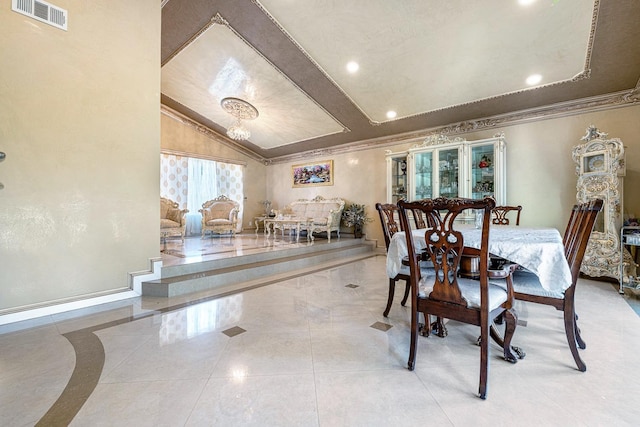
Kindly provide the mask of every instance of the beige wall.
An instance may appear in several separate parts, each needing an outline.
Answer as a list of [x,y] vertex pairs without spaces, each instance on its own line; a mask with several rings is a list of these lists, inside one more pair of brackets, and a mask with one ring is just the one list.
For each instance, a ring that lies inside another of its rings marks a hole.
[[61,30],[11,11],[11,1],[0,3],[0,130],[0,151],[6,152],[8,158],[0,164],[0,180],[5,186],[0,192],[0,312],[30,305],[113,292],[128,287],[128,273],[148,269],[150,258],[159,256],[158,216],[160,129],[159,119],[160,56],[160,2],[156,0],[56,0],[53,4],[69,11],[68,31]]
[[[571,153],[574,146],[583,143],[579,140],[586,132],[587,127],[593,124],[613,138],[620,138],[626,146],[627,173],[625,180],[624,212],[640,215],[640,198],[635,190],[640,184],[640,105],[603,111],[509,126],[460,135],[468,140],[488,138],[499,132],[504,132],[507,143],[507,200],[509,204],[521,204],[523,208],[521,224],[533,226],[552,226],[564,231],[570,208],[576,202],[576,185],[577,179]],[[378,246],[384,247],[384,241],[374,203],[386,200],[386,174],[385,150],[402,151],[411,147],[416,142],[411,142],[345,154],[319,157],[308,161],[334,159],[335,186],[302,188],[291,188],[290,177],[292,163],[280,164],[268,167],[268,196],[280,207],[298,198],[309,198],[319,194],[325,197],[342,197],[349,203],[366,204],[368,214],[376,220],[365,227],[367,238],[378,240]]]

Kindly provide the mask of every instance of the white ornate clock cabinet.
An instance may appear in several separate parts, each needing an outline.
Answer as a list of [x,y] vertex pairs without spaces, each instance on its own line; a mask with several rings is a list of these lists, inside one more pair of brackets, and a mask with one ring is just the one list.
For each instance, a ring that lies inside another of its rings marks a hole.
[[603,210],[598,215],[585,253],[580,272],[592,277],[607,277],[619,279],[621,272],[621,259],[628,266],[636,267],[629,253],[622,253],[619,237],[622,224],[623,200],[623,179],[625,171],[624,146],[619,138],[607,139],[607,134],[599,131],[596,127],[590,125],[585,136],[580,139],[585,143],[574,147],[572,154],[573,159],[576,164],[577,184],[577,202],[582,203],[597,198],[604,199]]

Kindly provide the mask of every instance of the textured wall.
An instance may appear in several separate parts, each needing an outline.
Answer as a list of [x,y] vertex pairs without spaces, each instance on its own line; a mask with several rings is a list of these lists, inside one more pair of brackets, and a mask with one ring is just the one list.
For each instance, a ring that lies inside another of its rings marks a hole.
[[[621,138],[626,147],[627,173],[625,180],[625,200],[624,209],[626,213],[640,215],[640,198],[634,189],[640,187],[640,105],[528,123],[461,135],[468,140],[474,140],[488,138],[499,132],[504,132],[507,144],[507,201],[511,204],[521,204],[523,208],[521,224],[531,226],[552,226],[564,231],[570,209],[576,200],[576,185],[577,179],[571,153],[574,146],[582,143],[580,139],[591,124],[608,133],[610,138]],[[308,161],[334,159],[335,186],[302,188],[292,188],[289,178],[292,165],[299,162],[280,164],[268,167],[268,195],[279,207],[298,198],[307,198],[319,195],[326,197],[342,197],[349,203],[366,204],[369,215],[376,220],[365,227],[367,238],[378,239],[378,246],[385,247],[381,229],[374,204],[386,200],[386,174],[385,150],[402,151],[411,147],[414,143],[401,144],[337,155],[325,155]]]
[[150,258],[159,256],[158,214],[160,133],[159,100],[160,2],[156,0],[118,1],[96,0],[58,0],[52,3],[69,11],[68,31],[63,31],[11,11],[11,1],[0,3],[0,70],[0,150],[7,153],[7,158],[0,166],[0,180],[5,187],[0,193],[0,310],[112,292],[128,287],[128,273],[148,269]]

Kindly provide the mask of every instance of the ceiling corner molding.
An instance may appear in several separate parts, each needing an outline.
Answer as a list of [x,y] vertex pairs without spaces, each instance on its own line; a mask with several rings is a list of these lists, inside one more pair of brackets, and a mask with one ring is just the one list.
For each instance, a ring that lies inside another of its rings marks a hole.
[[264,163],[266,159],[261,156],[228,138],[223,136],[211,129],[162,104],[161,107],[161,113],[182,124],[191,128],[213,140],[230,148],[239,153],[259,162]]
[[595,37],[600,8],[600,0],[594,0],[594,7],[592,17],[591,27],[589,36],[589,40],[587,44],[587,49],[584,68],[584,72],[590,71],[591,67],[591,60],[592,56]]

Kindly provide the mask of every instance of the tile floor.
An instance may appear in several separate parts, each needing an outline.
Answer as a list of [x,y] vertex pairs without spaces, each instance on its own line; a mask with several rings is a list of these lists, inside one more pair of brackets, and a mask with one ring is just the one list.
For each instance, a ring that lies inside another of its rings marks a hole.
[[259,426],[610,426],[639,425],[640,368],[640,318],[611,284],[581,279],[577,295],[580,325],[588,347],[581,353],[589,369],[583,374],[576,370],[566,342],[560,313],[549,307],[519,304],[520,317],[528,324],[517,328],[514,344],[525,348],[528,356],[513,366],[499,358],[500,350],[492,345],[488,400],[477,398],[479,350],[474,344],[478,334],[477,328],[450,322],[448,338],[420,337],[416,371],[407,371],[409,311],[399,304],[400,294],[388,318],[382,317],[387,291],[384,255],[374,257],[221,298],[185,299],[137,298],[108,305],[0,327],[0,426],[62,425],[85,426]]

